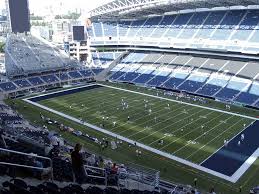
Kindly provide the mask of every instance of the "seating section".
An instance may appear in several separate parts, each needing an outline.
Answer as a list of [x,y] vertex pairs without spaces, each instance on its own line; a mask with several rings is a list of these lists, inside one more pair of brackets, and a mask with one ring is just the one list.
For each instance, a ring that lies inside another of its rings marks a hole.
[[49,45],[43,42],[37,38],[30,35],[26,35],[20,34],[19,35],[13,34],[9,34],[6,44],[6,51],[7,55],[6,66],[6,71],[8,76],[25,75],[29,74],[54,70],[64,69],[74,67],[74,69],[76,64],[66,56],[56,49]]
[[80,70],[80,72],[79,70],[80,74],[84,76],[84,77],[88,77],[93,76],[93,74],[91,70]]
[[184,91],[195,94],[212,97],[223,100],[234,101],[253,106],[259,107],[259,81],[257,77],[258,71],[256,73],[252,70],[257,70],[259,67],[258,63],[246,61],[245,62],[212,58],[204,58],[196,56],[184,55],[153,53],[141,53],[131,53],[112,69],[111,68],[109,79],[113,81],[125,82],[169,89]]
[[82,75],[77,71],[70,71],[72,72],[68,72],[69,76],[75,79],[80,78],[82,78]]
[[28,79],[33,86],[41,85],[44,84],[43,80],[41,78],[37,77],[30,77],[32,78],[28,78]]
[[30,87],[31,85],[27,80],[23,79],[21,80],[15,80],[14,82],[17,86],[22,87],[20,88]]
[[80,79],[80,80],[84,79],[88,78],[87,79],[91,78],[96,74],[100,73],[103,69],[103,68],[99,67],[101,68],[87,69],[75,70],[67,72],[63,72],[48,74],[40,76],[36,76],[20,79],[14,80],[12,83],[11,81],[5,82],[0,82],[0,91],[8,92],[12,92],[16,90],[19,90],[28,88],[32,88],[38,86],[43,86],[47,84],[53,84],[59,82],[63,82],[76,80]]
[[[0,118],[5,127],[1,131],[2,138],[5,143],[0,146],[1,148],[8,149],[8,154],[1,158],[1,162],[16,164],[15,168],[9,165],[1,164],[0,173],[1,178],[0,185],[1,183],[0,193],[7,194],[44,194],[97,194],[133,194],[140,193],[151,194],[162,193],[166,194],[171,192],[173,188],[175,194],[185,194],[196,190],[189,186],[180,186],[160,180],[157,174],[158,171],[154,170],[138,168],[134,165],[113,164],[111,160],[87,152],[82,150],[84,160],[85,170],[87,175],[84,179],[82,175],[82,184],[78,184],[74,182],[72,165],[70,156],[72,143],[68,143],[59,135],[59,142],[65,142],[60,145],[54,147],[50,145],[52,137],[55,136],[56,132],[50,131],[43,125],[42,127],[32,125],[24,119],[14,110],[8,106],[0,103]],[[65,126],[64,124],[47,117],[39,113],[43,121],[64,132],[64,130],[73,134],[78,138],[78,134],[72,132],[70,127]],[[94,142],[100,142],[101,140],[87,134],[81,134],[85,137]],[[24,166],[37,167],[37,169],[24,168]],[[52,176],[53,171],[53,182],[48,182]],[[23,177],[24,179],[9,177]],[[5,151],[1,150],[2,156]],[[113,165],[116,165],[116,171]],[[156,191],[161,187],[159,192]]]
[[4,91],[12,91],[17,89],[17,87],[11,82],[7,82],[3,83],[0,83],[0,88]]
[[64,81],[71,79],[67,73],[63,72],[56,74],[56,77],[61,80]]
[[[59,185],[52,182],[42,182],[42,183],[35,186],[33,186],[24,181],[24,180],[15,178],[17,179],[11,179],[10,181],[6,181],[2,183],[2,187],[3,187],[0,191],[1,193],[6,194],[10,194],[8,193],[15,194],[156,194],[160,193],[160,192],[144,190],[144,191],[133,189],[134,190],[123,189],[119,189],[112,187],[105,187],[105,188],[92,185],[88,186],[89,187],[84,187],[78,184],[73,183],[69,184],[63,184],[63,186],[57,186]],[[181,189],[176,189],[175,194],[185,194],[190,191],[179,190]],[[162,192],[166,194],[170,192]]]
[[49,75],[41,76],[41,79],[45,81],[47,83],[54,83],[59,81],[57,77],[53,74]]
[[259,10],[229,10],[211,11],[188,13],[183,13],[176,15],[169,15],[152,17],[131,22],[126,21],[124,22],[93,22],[92,28],[88,28],[92,43],[98,45],[102,44],[136,45],[159,46],[168,46],[178,48],[209,49],[218,49],[248,53],[259,53],[259,32],[258,28],[259,20]]
[[109,66],[109,64],[117,58],[118,58],[121,53],[122,52],[93,52],[92,54],[92,58],[95,66],[105,68]]

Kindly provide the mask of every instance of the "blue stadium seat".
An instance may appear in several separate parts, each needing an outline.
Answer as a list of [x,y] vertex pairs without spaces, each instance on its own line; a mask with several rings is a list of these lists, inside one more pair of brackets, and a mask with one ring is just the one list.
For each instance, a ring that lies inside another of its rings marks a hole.
[[69,80],[70,78],[67,73],[61,72],[63,73],[60,73],[56,74],[56,77],[63,81]]
[[28,78],[29,82],[34,86],[41,85],[45,83],[38,77],[30,77],[32,78]]
[[49,75],[41,76],[42,79],[47,83],[51,83],[58,82],[59,81],[57,77],[53,74],[54,75]]
[[94,75],[92,74],[91,70],[81,70],[78,72],[82,73],[80,74],[84,76],[85,77],[89,77]]
[[15,90],[18,88],[11,82],[3,82],[5,83],[0,83],[0,88],[4,91],[10,91]]
[[14,83],[20,87],[23,88],[27,87],[31,87],[31,85],[27,80],[23,79],[21,80],[15,80]]

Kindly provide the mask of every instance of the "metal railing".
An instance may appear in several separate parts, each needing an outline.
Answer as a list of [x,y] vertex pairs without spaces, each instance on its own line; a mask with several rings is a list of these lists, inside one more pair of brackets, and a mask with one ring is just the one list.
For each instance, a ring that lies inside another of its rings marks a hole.
[[[93,167],[95,166],[84,165],[84,168],[86,176],[92,178],[103,179],[105,182],[105,186],[107,186],[107,174],[105,169],[103,168]],[[89,173],[90,170],[93,174]]]
[[[0,152],[3,152],[16,154],[25,156],[29,156],[28,157],[28,159],[32,159],[30,158],[29,157],[32,157],[40,159],[49,161],[50,166],[51,178],[52,182],[53,180],[53,164],[51,159],[47,157],[39,156],[34,154],[30,154],[17,151],[1,148],[0,147]],[[26,165],[15,163],[4,162],[0,161],[0,165],[4,165],[18,167],[26,168],[30,169],[41,170],[48,170],[49,168],[38,167]]]

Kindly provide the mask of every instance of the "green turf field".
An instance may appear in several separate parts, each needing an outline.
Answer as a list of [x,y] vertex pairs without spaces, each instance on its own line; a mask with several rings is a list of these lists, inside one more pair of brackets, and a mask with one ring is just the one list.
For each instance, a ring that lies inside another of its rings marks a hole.
[[[163,146],[170,145],[162,149],[166,151],[170,148],[170,153],[174,152],[178,149],[183,148],[177,154],[182,157],[194,162],[199,163],[223,144],[223,139],[232,136],[242,129],[244,121],[251,122],[251,120],[242,119],[223,114],[194,107],[186,106],[185,109],[183,104],[174,103],[134,94],[105,88],[99,89],[56,98],[41,102],[55,109],[78,118],[82,117],[85,120],[97,125],[101,124],[103,115],[113,114],[116,118],[110,116],[105,123],[105,128],[109,130],[129,136],[142,130],[144,131],[138,134],[129,138],[138,140],[137,139],[150,135],[150,129],[154,134],[141,141],[143,142],[151,142],[156,141],[167,133],[173,133],[179,136],[166,136],[162,147],[155,142],[149,146],[161,149]],[[90,141],[59,130],[55,126],[46,124],[40,117],[40,113],[59,122],[93,136],[100,138],[108,136],[48,111],[42,109],[23,101],[22,99],[10,99],[5,102],[12,106],[21,114],[33,124],[40,126],[46,125],[51,130],[57,130],[67,141],[75,143],[81,142],[87,150],[111,159],[117,162],[126,164],[132,163],[155,169],[160,171],[161,178],[176,183],[193,185],[194,178],[198,179],[198,188],[203,191],[208,191],[211,187],[215,187],[216,193],[227,194],[238,194],[240,185],[243,188],[241,193],[249,193],[249,189],[258,185],[259,175],[259,160],[256,161],[240,179],[236,183],[232,183],[180,163],[145,150],[142,150],[142,157],[136,157],[135,148],[124,144],[120,145],[117,150],[107,149],[101,150],[99,146]],[[151,89],[141,88],[125,84],[111,84],[107,82],[104,84],[139,92],[156,95],[157,91]],[[232,106],[230,111],[251,116],[259,116],[258,111],[236,106]],[[203,129],[207,131],[213,128],[205,137],[201,137],[196,140],[196,144],[189,142],[190,138],[195,139],[203,134],[200,127],[202,122],[208,122]],[[221,103],[210,100],[206,106],[215,108],[225,110],[225,105]],[[121,110],[121,96],[131,98],[132,100],[128,99],[129,108],[125,111]],[[152,114],[149,115],[144,106],[144,99],[148,100],[152,109]],[[158,114],[159,128],[154,121],[155,114]],[[229,122],[235,120],[237,121],[236,127],[232,127]],[[113,119],[117,121],[116,129],[112,124]],[[183,131],[175,131],[188,124]],[[129,113],[131,122],[127,122],[127,117]],[[186,149],[187,147],[196,151],[190,152]],[[193,114],[193,121],[187,116]],[[211,112],[213,112],[205,118],[197,115],[205,116]],[[216,119],[213,121],[209,120],[212,116]],[[173,123],[182,119],[186,119],[177,123]],[[168,96],[170,100],[176,98]],[[165,120],[170,116],[172,120]],[[123,131],[130,127],[130,131]],[[189,113],[183,113],[183,109]],[[150,127],[145,130],[144,130],[145,126]],[[169,102],[170,110],[167,108]],[[218,115],[218,118],[212,115]],[[201,120],[195,121],[195,118]],[[221,125],[216,127],[217,123]],[[81,104],[85,105],[84,109]],[[111,140],[114,138],[107,137]],[[73,104],[72,109],[69,108]],[[224,119],[228,121],[224,123]],[[197,102],[192,103],[197,105]],[[193,122],[192,124],[186,121]],[[108,102],[113,103],[109,105]],[[108,108],[110,112],[107,112]]]
[[[207,158],[223,145],[224,139],[230,139],[250,124],[253,120],[237,116],[193,106],[153,97],[105,87],[94,89],[41,101],[38,103],[58,111],[83,120],[87,122],[103,128],[130,139],[190,161],[198,164]],[[163,140],[163,143],[159,143],[159,140]]]

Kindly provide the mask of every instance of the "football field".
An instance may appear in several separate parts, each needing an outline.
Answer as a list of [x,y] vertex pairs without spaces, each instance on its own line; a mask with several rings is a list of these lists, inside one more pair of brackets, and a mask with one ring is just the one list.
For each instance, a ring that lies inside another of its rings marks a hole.
[[40,104],[65,114],[102,128],[109,131],[129,139],[156,149],[170,154],[197,164],[201,163],[209,157],[224,145],[224,140],[230,140],[252,123],[254,120],[225,112],[218,111],[195,106],[179,102],[172,101],[165,96],[161,99],[157,96],[148,96],[144,94],[138,93],[106,87],[100,87],[79,92],[47,99],[39,101]]

